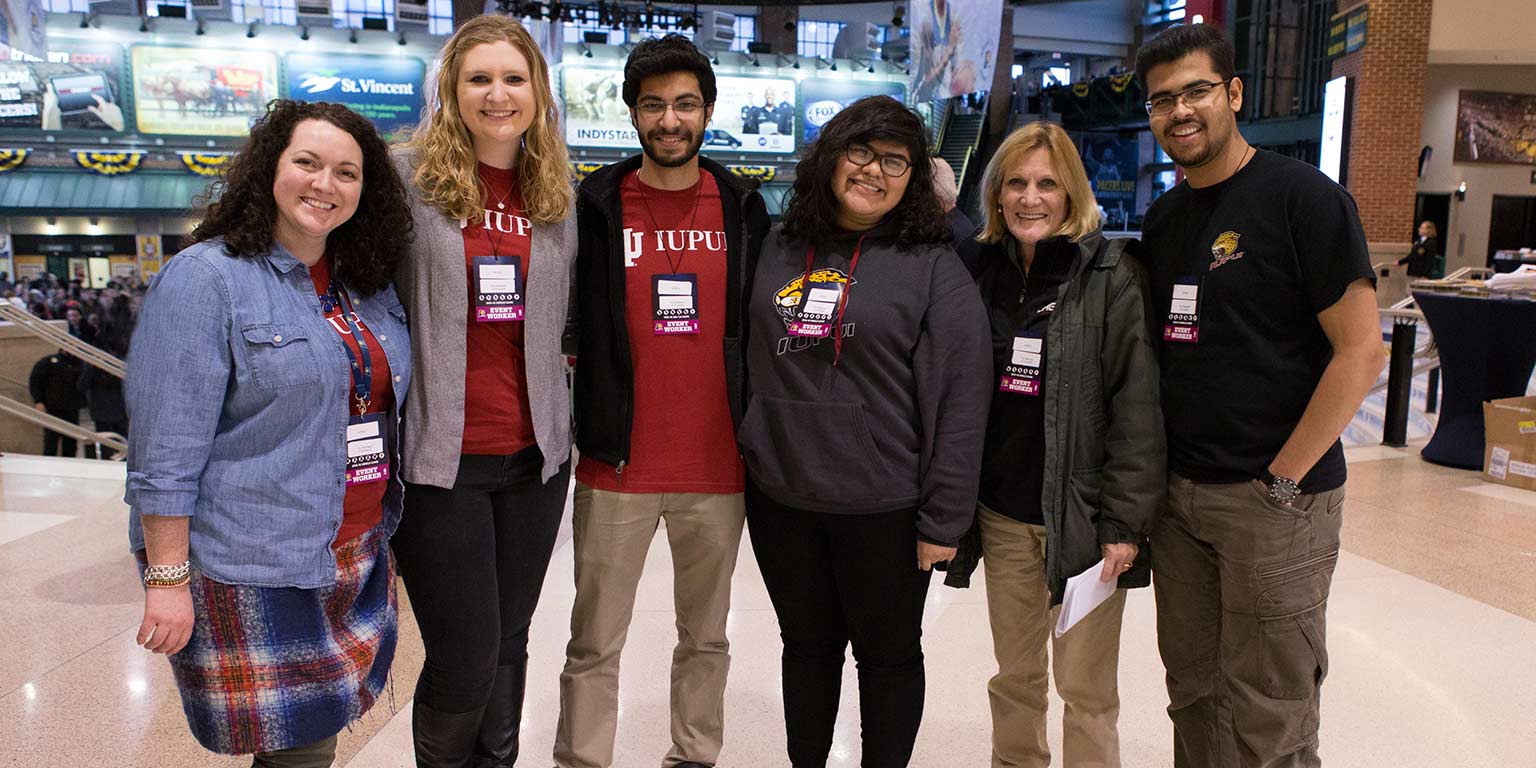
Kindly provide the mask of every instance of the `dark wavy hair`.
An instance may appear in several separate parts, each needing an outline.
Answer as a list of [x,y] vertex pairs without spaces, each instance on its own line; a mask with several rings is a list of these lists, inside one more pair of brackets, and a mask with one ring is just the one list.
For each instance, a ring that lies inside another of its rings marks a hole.
[[278,212],[273,190],[278,160],[289,144],[296,126],[306,120],[323,120],[345,131],[357,141],[363,156],[363,188],[355,215],[327,235],[326,255],[334,259],[334,275],[349,288],[368,296],[388,286],[413,237],[413,225],[404,187],[390,163],[388,147],[368,120],[338,103],[274,100],[268,104],[267,112],[251,128],[249,137],[223,174],[199,199],[204,218],[191,234],[193,243],[223,237],[227,254],[234,257],[254,257],[267,253],[272,248]]
[[717,95],[717,83],[710,59],[697,48],[694,43],[684,36],[674,33],[658,39],[653,38],[642,41],[631,51],[625,64],[622,97],[626,105],[632,108],[636,106],[641,84],[644,78],[676,72],[688,72],[696,76],[700,89],[700,94],[706,104],[715,104]]
[[911,245],[947,243],[952,233],[934,191],[931,157],[926,128],[917,114],[889,96],[872,96],[858,100],[838,113],[824,125],[816,141],[808,147],[796,167],[796,178],[782,218],[784,235],[793,239],[813,242],[826,239],[839,229],[836,218],[840,205],[831,185],[835,169],[845,158],[845,151],[849,144],[879,140],[900,144],[907,149],[912,164],[906,189],[901,200],[888,216],[899,225],[898,240]]

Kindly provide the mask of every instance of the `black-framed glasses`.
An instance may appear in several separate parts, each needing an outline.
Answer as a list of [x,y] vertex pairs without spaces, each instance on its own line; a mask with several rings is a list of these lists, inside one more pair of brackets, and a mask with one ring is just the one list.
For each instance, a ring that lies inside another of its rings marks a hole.
[[845,150],[845,154],[849,162],[861,168],[866,166],[878,159],[881,171],[887,176],[893,178],[902,176],[910,169],[912,164],[909,159],[901,155],[878,153],[864,144],[854,143],[848,145]]
[[1202,103],[1217,89],[1229,84],[1233,78],[1229,78],[1215,83],[1200,83],[1177,92],[1166,94],[1156,94],[1143,103],[1148,115],[1164,115],[1170,113],[1180,101],[1187,105],[1192,105]]
[[689,98],[683,98],[675,102],[669,103],[659,100],[644,101],[635,106],[638,112],[650,119],[657,119],[663,116],[669,108],[680,118],[691,118],[706,106],[702,101]]

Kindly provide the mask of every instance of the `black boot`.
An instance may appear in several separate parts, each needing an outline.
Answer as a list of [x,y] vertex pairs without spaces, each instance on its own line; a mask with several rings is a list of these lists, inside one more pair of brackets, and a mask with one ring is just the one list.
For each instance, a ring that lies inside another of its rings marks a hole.
[[523,706],[526,672],[526,659],[520,664],[498,666],[489,698],[482,716],[471,766],[475,768],[513,768],[518,755],[520,722]]
[[481,711],[453,714],[439,712],[417,701],[413,703],[412,724],[417,768],[462,768],[469,766],[481,720]]

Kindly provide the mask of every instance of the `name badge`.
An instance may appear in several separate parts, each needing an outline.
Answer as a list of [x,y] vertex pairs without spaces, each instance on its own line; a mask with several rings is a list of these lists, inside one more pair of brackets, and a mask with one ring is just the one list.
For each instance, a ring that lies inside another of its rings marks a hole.
[[699,332],[699,311],[697,299],[697,275],[693,273],[680,274],[658,274],[652,276],[653,296],[653,335],[695,334]]
[[383,429],[383,412],[350,417],[346,434],[346,486],[351,486],[387,480],[390,476],[390,462],[386,436]]
[[824,338],[829,336],[835,323],[835,317],[846,287],[846,283],[809,281],[803,288],[801,301],[796,309],[795,318],[788,324],[788,335],[797,337]]
[[472,258],[473,290],[476,322],[500,322],[523,321],[525,312],[524,291],[524,277],[520,258],[516,256],[482,256]]
[[1198,343],[1199,327],[1198,313],[1200,285],[1196,279],[1186,277],[1173,285],[1172,298],[1163,336],[1164,341],[1182,343]]
[[1034,396],[1039,396],[1041,389],[1043,354],[1043,337],[1024,336],[1013,339],[1009,361],[1000,380],[999,391]]

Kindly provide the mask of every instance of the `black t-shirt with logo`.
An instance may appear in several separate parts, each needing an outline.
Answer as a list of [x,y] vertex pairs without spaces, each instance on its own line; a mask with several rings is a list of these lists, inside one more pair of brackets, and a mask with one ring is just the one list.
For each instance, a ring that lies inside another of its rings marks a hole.
[[1040,339],[1039,381],[1043,382],[1046,370],[1046,332],[1062,286],[1075,272],[1079,249],[1062,238],[1041,243],[1027,276],[1016,259],[1014,246],[1009,243],[1009,265],[999,265],[981,285],[990,320],[994,361],[993,391],[987,426],[979,496],[980,503],[1003,516],[1034,525],[1044,525],[1042,506],[1044,446],[1044,395],[1001,391],[1001,380],[1014,357],[1016,339],[1025,337]]
[[[1221,184],[1193,190],[1185,181],[1158,199],[1147,212],[1141,255],[1151,275],[1156,318],[1165,328],[1162,349],[1162,394],[1171,471],[1198,482],[1238,482],[1260,477],[1295,429],[1333,352],[1316,315],[1339,301],[1351,282],[1375,278],[1355,203],[1350,194],[1311,165],[1259,150],[1245,167]],[[1301,481],[1303,492],[1314,493],[1341,487],[1346,475],[1342,446],[1337,441]],[[1176,287],[1187,300],[1191,286],[1198,287],[1194,343],[1168,340],[1192,332],[1186,313],[1182,329],[1168,325],[1172,305]]]

